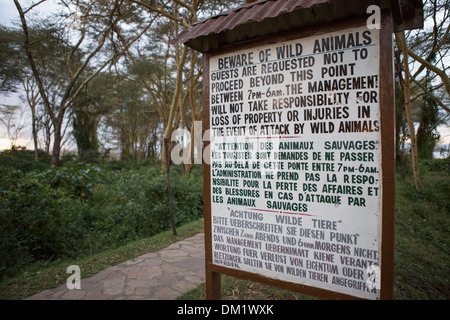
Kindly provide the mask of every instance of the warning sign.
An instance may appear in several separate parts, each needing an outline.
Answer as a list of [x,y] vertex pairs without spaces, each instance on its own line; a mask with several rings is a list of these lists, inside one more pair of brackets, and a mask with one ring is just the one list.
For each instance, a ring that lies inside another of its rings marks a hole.
[[380,264],[382,216],[382,184],[380,106],[380,30],[360,26],[312,36],[256,46],[209,57],[209,89],[211,232],[212,264],[262,275],[267,277],[369,299],[379,299]]

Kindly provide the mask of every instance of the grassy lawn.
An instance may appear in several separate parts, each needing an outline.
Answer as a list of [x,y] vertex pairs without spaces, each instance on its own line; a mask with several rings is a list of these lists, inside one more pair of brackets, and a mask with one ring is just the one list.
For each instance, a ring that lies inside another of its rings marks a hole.
[[449,252],[450,217],[449,212],[450,188],[450,177],[445,175],[432,175],[423,176],[424,193],[415,192],[411,178],[397,179],[395,234],[395,251],[394,298],[399,299],[450,299],[449,276],[450,257]]

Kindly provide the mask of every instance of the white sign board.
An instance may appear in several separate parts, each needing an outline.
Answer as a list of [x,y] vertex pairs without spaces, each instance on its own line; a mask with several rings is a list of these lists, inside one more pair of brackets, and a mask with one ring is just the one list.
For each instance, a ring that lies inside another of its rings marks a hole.
[[379,94],[379,30],[370,30],[363,26],[314,36],[250,48],[209,57],[210,138],[212,263],[277,279],[369,299],[379,299],[379,274],[381,238],[381,152]]

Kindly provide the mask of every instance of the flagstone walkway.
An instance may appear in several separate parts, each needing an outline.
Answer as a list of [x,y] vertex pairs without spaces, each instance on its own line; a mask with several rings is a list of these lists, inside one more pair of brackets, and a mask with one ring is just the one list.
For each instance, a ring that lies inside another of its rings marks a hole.
[[201,233],[173,244],[161,250],[149,253],[109,268],[81,281],[81,288],[69,290],[66,284],[54,289],[49,289],[27,298],[31,300],[116,300],[139,299],[173,300],[185,292],[196,287],[205,281],[204,240],[204,234]]

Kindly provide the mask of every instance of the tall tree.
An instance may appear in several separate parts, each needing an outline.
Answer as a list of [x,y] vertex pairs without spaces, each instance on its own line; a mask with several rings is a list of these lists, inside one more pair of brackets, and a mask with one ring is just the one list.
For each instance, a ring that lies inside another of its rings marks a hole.
[[110,111],[105,116],[107,126],[112,129],[112,133],[121,151],[121,159],[126,161],[131,159],[140,160],[144,158],[147,149],[152,140],[159,123],[155,117],[156,112],[154,106],[150,104],[142,87],[135,81],[126,77],[125,73],[115,75],[116,80],[114,85],[111,87],[113,92],[109,101]]
[[101,118],[110,112],[112,108],[112,101],[114,81],[113,77],[109,74],[105,72],[101,72],[96,78],[92,79],[89,83],[75,99],[72,106],[73,118],[72,127],[73,125],[73,135],[76,141],[78,153],[81,157],[86,154],[95,154],[99,152],[100,143],[97,132]]
[[8,92],[12,92],[16,90],[16,86],[20,83],[20,78],[18,77],[19,71],[17,67],[16,59],[17,51],[18,51],[17,44],[14,33],[8,28],[4,26],[0,25],[0,89],[0,93]]
[[[60,74],[65,72],[67,76],[58,86],[58,92],[53,94],[54,100],[50,98],[51,94],[46,87],[48,80],[43,74],[40,63],[35,54],[36,44],[30,41],[30,30],[26,16],[30,12],[44,1],[35,2],[28,9],[24,10],[18,0],[13,0],[19,14],[24,37],[23,46],[39,90],[42,101],[50,117],[54,129],[53,134],[52,165],[58,165],[61,150],[63,126],[66,113],[71,106],[74,100],[89,82],[102,70],[115,59],[122,55],[148,28],[138,29],[134,36],[126,42],[120,50],[111,52],[102,50],[109,37],[116,35],[120,24],[126,15],[130,14],[123,5],[123,1],[98,1],[94,2],[81,0],[75,1],[61,1],[70,11],[74,5],[81,17],[77,21],[75,30],[69,20],[53,20],[55,39],[61,48],[65,48],[61,52],[60,59],[64,60],[65,64],[60,66]],[[65,19],[73,19],[73,15],[71,15]]]
[[423,92],[436,102],[439,106],[447,112],[450,112],[449,108],[440,97],[436,96],[434,90],[438,87],[444,86],[447,98],[450,96],[450,81],[449,76],[450,72],[450,62],[448,58],[450,47],[450,7],[447,0],[427,0],[424,2],[425,22],[423,30],[413,30],[406,33],[407,51],[408,56],[412,58],[412,65],[415,67],[414,72],[411,76],[411,81],[420,87]]
[[[405,111],[408,122],[409,132],[411,143],[413,171],[417,190],[421,190],[420,175],[418,164],[419,157],[418,142],[421,150],[430,150],[435,142],[435,128],[437,124],[437,113],[442,112],[448,115],[450,111],[447,102],[450,96],[450,81],[448,76],[450,69],[448,56],[450,48],[449,34],[450,28],[450,8],[447,0],[425,0],[424,5],[425,21],[423,29],[404,32],[396,34],[397,51],[396,55],[396,75],[402,85],[403,100],[405,104]],[[414,121],[413,116],[413,103],[419,108],[419,118]],[[415,133],[415,121],[420,123],[419,130]],[[422,157],[430,151],[424,153],[420,152]],[[402,55],[402,63],[398,63]]]
[[38,92],[32,77],[23,66],[24,62],[23,56],[20,49],[19,38],[20,35],[18,31],[0,25],[0,61],[3,61],[0,64],[0,93],[4,92],[7,93],[16,92],[19,85],[21,84],[25,94],[24,101],[25,99],[31,110],[32,116],[32,132],[35,149],[35,160],[38,161],[38,146],[37,133],[36,112],[36,108],[40,100]]
[[419,126],[417,130],[417,139],[418,155],[420,159],[432,159],[433,155],[433,151],[436,144],[440,137],[440,136],[436,129],[439,123],[438,111],[438,106],[436,102],[429,95],[425,95],[422,100],[421,116]]
[[[157,13],[161,18],[156,25],[155,32],[148,38],[154,41],[149,42],[150,52],[141,52],[134,63],[141,64],[145,61],[151,64],[157,62],[153,69],[158,69],[159,76],[146,72],[141,72],[137,78],[148,90],[157,102],[156,106],[164,127],[164,135],[163,139],[170,140],[173,132],[180,126],[191,131],[190,156],[183,157],[192,161],[194,149],[194,122],[200,119],[202,107],[200,102],[201,76],[201,60],[196,53],[184,46],[173,46],[169,45],[170,40],[178,34],[182,28],[188,27],[200,17],[207,17],[223,11],[237,5],[236,2],[219,0],[205,1],[201,0],[187,1],[178,0],[174,1],[160,0],[148,1],[128,0],[132,3],[144,8],[152,13]],[[166,165],[166,151],[163,143],[162,162],[163,169]],[[185,164],[186,173],[190,171],[190,164]],[[159,48],[157,53],[156,46],[152,44],[157,42]],[[174,146],[171,142],[168,146]]]
[[[165,100],[164,107],[161,111],[169,110],[167,113],[161,112],[159,113],[163,117],[164,131],[162,149],[162,166],[166,169],[168,184],[168,190],[170,202],[170,214],[172,225],[173,233],[176,234],[173,211],[172,200],[172,193],[170,181],[170,139],[175,128],[181,123],[187,123],[181,119],[185,112],[184,108],[187,100],[188,94],[183,97],[184,83],[188,78],[185,73],[185,65],[187,61],[189,49],[185,46],[181,48],[178,44],[172,48],[168,47],[170,38],[178,34],[181,27],[187,27],[196,21],[198,17],[198,12],[202,9],[202,5],[206,13],[212,3],[217,4],[216,1],[206,2],[208,1],[194,0],[189,3],[181,0],[171,1],[166,1],[162,0],[156,1],[148,1],[128,0],[137,5],[145,8],[151,13],[156,13],[163,17],[168,18],[170,22],[167,30],[171,30],[166,43],[166,48],[167,55],[172,52],[171,57],[174,63],[172,68],[175,70],[173,92],[170,98]],[[191,92],[190,101],[195,103],[193,92]],[[187,69],[189,74],[193,69]],[[191,89],[194,89],[192,82]],[[166,63],[169,60],[165,59]]]
[[422,191],[421,177],[420,179],[419,163],[418,159],[417,142],[415,132],[414,123],[412,119],[411,110],[411,104],[410,81],[410,72],[409,68],[407,50],[407,46],[404,32],[402,31],[396,35],[398,44],[401,48],[403,55],[403,67],[404,77],[402,81],[404,96],[405,106],[405,110],[408,122],[409,131],[410,137],[410,141],[412,156],[412,161],[414,180],[417,191]]

